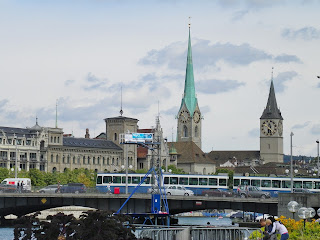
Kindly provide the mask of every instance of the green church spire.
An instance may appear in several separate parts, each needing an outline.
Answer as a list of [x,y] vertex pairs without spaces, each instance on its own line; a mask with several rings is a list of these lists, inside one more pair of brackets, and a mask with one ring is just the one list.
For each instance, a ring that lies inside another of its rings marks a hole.
[[185,103],[186,106],[191,116],[192,116],[197,105],[197,100],[195,92],[194,76],[193,71],[192,52],[191,44],[190,27],[190,23],[189,26],[189,35],[188,46],[187,63],[186,67],[185,84],[183,99],[182,100],[180,110],[184,103]]

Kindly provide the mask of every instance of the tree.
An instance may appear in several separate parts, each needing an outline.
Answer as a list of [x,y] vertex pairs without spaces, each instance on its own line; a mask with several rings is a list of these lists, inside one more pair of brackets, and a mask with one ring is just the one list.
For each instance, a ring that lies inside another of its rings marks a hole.
[[4,179],[9,177],[9,170],[6,168],[0,168],[0,181],[4,180]]
[[[185,170],[176,167],[175,165],[169,165],[168,168],[169,171],[171,169],[173,174],[185,174],[187,173],[183,171]],[[165,168],[163,167],[162,167],[163,169]]]
[[79,220],[75,219],[73,215],[66,215],[62,213],[59,213],[53,216],[48,216],[46,221],[39,221],[38,216],[39,212],[30,216],[24,216],[16,221],[14,232],[14,239],[23,239],[21,240],[30,239],[46,240],[67,239],[88,239],[92,240],[115,239],[136,239],[135,235],[131,232],[135,230],[133,226],[129,224],[131,218],[124,215],[115,215],[109,211],[101,211],[91,211],[85,212],[81,215]]

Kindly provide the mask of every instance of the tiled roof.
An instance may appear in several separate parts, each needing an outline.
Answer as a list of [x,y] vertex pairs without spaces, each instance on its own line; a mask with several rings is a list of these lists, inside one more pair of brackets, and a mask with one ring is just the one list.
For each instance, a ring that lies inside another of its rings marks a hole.
[[209,158],[210,158],[220,164],[222,164],[230,160],[234,159],[234,157],[239,161],[243,161],[256,159],[260,159],[260,151],[212,151],[207,154]]
[[17,137],[21,137],[25,136],[27,138],[31,138],[29,137],[35,136],[37,131],[33,129],[29,128],[18,128],[8,127],[0,126],[0,136],[3,136],[2,130],[7,136],[13,136],[15,134]]
[[205,164],[211,163],[215,163],[215,161],[208,157],[195,143],[191,141],[186,141],[188,142],[168,142],[168,146],[172,146],[177,150],[178,156],[178,160],[177,158],[178,163],[207,163]]
[[260,119],[279,119],[283,120],[281,113],[277,106],[277,104],[274,87],[273,82],[272,80],[271,82],[269,94],[268,101],[266,106]]
[[99,139],[91,139],[81,138],[65,137],[67,138],[63,138],[63,144],[64,146],[73,147],[93,148],[113,149],[114,150],[122,150],[122,148],[121,148],[111,141],[107,140]]

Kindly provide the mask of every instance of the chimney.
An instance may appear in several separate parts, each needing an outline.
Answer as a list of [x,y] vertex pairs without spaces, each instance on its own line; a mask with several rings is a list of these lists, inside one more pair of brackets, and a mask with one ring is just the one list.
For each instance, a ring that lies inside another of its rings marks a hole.
[[89,129],[87,127],[86,130],[85,138],[89,139],[90,138]]

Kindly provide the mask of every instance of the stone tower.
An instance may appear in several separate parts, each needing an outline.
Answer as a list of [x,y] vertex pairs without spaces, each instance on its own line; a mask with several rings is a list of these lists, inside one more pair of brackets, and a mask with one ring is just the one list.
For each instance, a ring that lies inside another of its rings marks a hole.
[[283,118],[280,111],[277,106],[277,103],[274,89],[273,80],[272,78],[271,82],[269,95],[267,104],[260,119],[260,158],[264,164],[270,162],[283,162]]
[[202,119],[201,112],[199,108],[197,99],[195,91],[195,87],[193,70],[192,55],[191,43],[190,30],[190,24],[189,27],[189,32],[188,49],[186,70],[185,81],[184,92],[179,111],[177,117],[178,121],[177,128],[177,142],[188,141],[194,141],[201,150],[201,123]]

